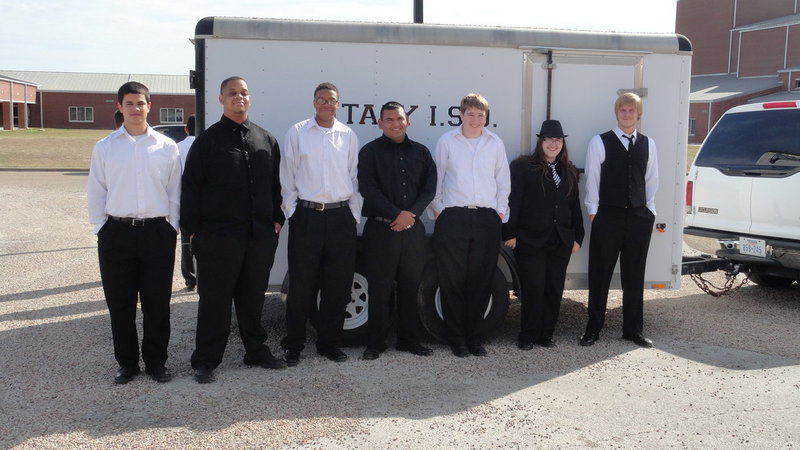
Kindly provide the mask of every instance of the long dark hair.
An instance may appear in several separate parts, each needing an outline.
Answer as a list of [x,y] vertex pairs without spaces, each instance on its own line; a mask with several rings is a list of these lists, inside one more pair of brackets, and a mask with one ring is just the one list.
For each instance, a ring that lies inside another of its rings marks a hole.
[[[545,177],[552,180],[552,172],[549,168],[549,164],[546,159],[543,148],[544,137],[538,137],[533,153],[529,155],[523,155],[517,158],[518,159],[529,163],[536,167],[540,168],[542,173],[542,183]],[[570,160],[568,154],[566,139],[564,139],[560,153],[556,157],[556,162],[560,165],[562,173],[570,178],[569,188],[570,190],[577,186],[579,175],[578,171],[574,165]]]

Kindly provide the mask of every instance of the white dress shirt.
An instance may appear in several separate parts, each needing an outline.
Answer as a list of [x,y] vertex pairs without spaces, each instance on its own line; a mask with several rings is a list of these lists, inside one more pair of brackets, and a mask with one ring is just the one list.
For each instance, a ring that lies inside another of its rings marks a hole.
[[168,221],[177,231],[179,227],[179,205],[180,199],[181,165],[177,146],[174,141],[155,131],[148,125],[146,133],[135,137],[128,134],[124,126],[116,130],[96,143],[93,149],[87,186],[87,193],[89,220],[94,226],[95,234],[101,229],[109,216],[140,218],[166,217]]
[[192,144],[195,140],[195,136],[186,135],[188,136],[177,144],[179,152],[182,171],[185,166],[186,158]]
[[[586,188],[585,204],[589,215],[596,215],[599,205],[599,190],[601,170],[601,166],[605,159],[605,148],[600,135],[595,135],[590,141],[587,149],[585,166]],[[649,149],[648,158],[644,179],[645,183],[646,206],[655,216],[656,212],[655,203],[655,195],[657,191],[659,182],[658,175],[658,166],[656,145],[653,139],[648,137],[648,145]],[[624,133],[617,125],[612,130],[627,150],[630,141],[623,137]],[[638,131],[634,131],[632,135],[635,143]]]
[[503,223],[508,221],[508,198],[510,191],[510,172],[504,144],[496,134],[484,129],[480,137],[471,143],[461,132],[461,126],[442,135],[436,145],[434,158],[437,170],[437,185],[436,194],[430,208],[438,214],[448,207],[459,207],[472,206],[492,208],[503,215]]
[[358,191],[357,172],[359,142],[355,133],[348,127],[335,119],[332,128],[321,128],[313,118],[294,124],[286,134],[280,162],[280,179],[283,199],[282,208],[287,219],[293,215],[296,208],[298,199],[320,203],[329,203],[347,201],[355,220],[360,223],[362,199]]

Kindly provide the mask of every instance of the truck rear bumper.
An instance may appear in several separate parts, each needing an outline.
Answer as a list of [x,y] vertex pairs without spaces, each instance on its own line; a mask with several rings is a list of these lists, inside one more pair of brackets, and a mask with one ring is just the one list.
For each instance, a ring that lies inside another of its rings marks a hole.
[[[685,227],[684,232],[684,240],[688,246],[703,253],[755,266],[778,266],[796,270],[800,269],[800,242],[796,241],[740,234],[690,227]],[[747,237],[766,240],[766,259],[756,256],[744,255],[739,252],[739,237]]]

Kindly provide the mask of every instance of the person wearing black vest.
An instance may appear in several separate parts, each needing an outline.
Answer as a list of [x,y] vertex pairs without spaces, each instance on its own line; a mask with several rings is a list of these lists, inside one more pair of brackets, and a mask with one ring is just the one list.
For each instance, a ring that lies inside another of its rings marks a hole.
[[518,266],[521,283],[521,327],[517,344],[521,350],[530,350],[535,345],[552,348],[555,344],[552,338],[559,313],[567,269],[571,254],[577,253],[581,246],[584,236],[583,220],[578,191],[578,171],[569,159],[561,123],[556,120],[545,120],[542,125],[533,154],[519,157],[510,163],[511,181],[511,191],[509,199],[509,220],[503,227],[504,244],[513,249]]
[[194,140],[188,154],[182,179],[181,212],[181,226],[190,237],[190,244],[197,263],[199,301],[196,334],[196,346],[191,358],[195,381],[202,384],[214,381],[213,371],[222,361],[231,328],[231,301],[235,306],[239,331],[245,349],[244,364],[269,369],[283,369],[287,363],[273,355],[266,343],[267,333],[261,323],[263,304],[281,228],[286,220],[281,209],[281,190],[279,181],[280,149],[276,139],[272,134],[249,120],[250,95],[246,81],[239,77],[229,77],[221,83],[219,101],[223,107],[223,117]]
[[363,231],[363,238],[366,276],[369,283],[369,315],[367,344],[362,359],[375,360],[387,347],[385,343],[389,329],[392,302],[396,292],[397,315],[396,349],[420,356],[432,355],[432,350],[420,344],[421,325],[417,308],[417,293],[422,276],[426,249],[425,227],[419,218],[434,197],[436,190],[436,168],[428,148],[408,138],[406,131],[409,124],[403,105],[396,102],[388,102],[381,107],[378,125],[384,134],[363,147],[359,153],[358,174],[359,190],[364,199],[362,215],[368,218]]
[[623,293],[623,338],[642,347],[652,347],[652,341],[643,336],[643,293],[646,261],[655,218],[655,195],[658,188],[658,168],[655,142],[635,129],[642,113],[642,100],[634,93],[625,93],[615,101],[617,127],[607,132],[593,137],[589,144],[586,157],[586,191],[585,204],[592,224],[588,266],[589,278],[588,322],[580,343],[583,347],[595,344],[604,323],[609,288],[618,257],[620,262],[620,276]]

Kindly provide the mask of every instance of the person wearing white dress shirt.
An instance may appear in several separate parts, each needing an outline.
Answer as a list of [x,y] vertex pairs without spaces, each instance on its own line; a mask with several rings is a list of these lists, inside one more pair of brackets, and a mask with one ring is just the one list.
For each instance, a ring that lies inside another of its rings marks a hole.
[[587,149],[585,169],[586,177],[586,192],[585,203],[592,226],[590,240],[588,271],[589,279],[588,320],[584,334],[579,341],[582,346],[591,346],[597,341],[604,323],[609,287],[618,258],[623,295],[623,338],[642,347],[652,347],[652,341],[643,336],[643,295],[646,261],[656,213],[655,197],[658,186],[658,165],[655,141],[636,130],[636,126],[642,115],[642,100],[637,94],[625,93],[618,97],[614,105],[617,122],[616,127],[591,139]]
[[503,141],[495,134],[485,129],[489,106],[487,101],[479,94],[468,94],[462,100],[460,106],[461,126],[444,134],[437,142],[434,158],[437,170],[437,189],[431,208],[436,219],[433,240],[447,339],[453,353],[458,357],[485,356],[486,351],[482,344],[481,324],[491,293],[491,285],[495,272],[501,239],[502,222],[507,221],[510,186],[509,166]]
[[[350,299],[356,256],[357,223],[360,219],[362,200],[358,191],[357,170],[359,143],[356,134],[334,117],[339,106],[339,90],[334,84],[325,82],[315,88],[312,104],[315,109],[314,117],[295,124],[286,133],[280,167],[280,177],[283,200],[282,207],[289,224],[288,259],[290,281],[286,311],[287,335],[281,342],[288,366],[297,365],[306,340],[306,320],[311,317],[317,317],[317,353],[335,362],[346,361],[347,355],[338,348],[347,306]],[[317,308],[317,291],[322,295]]]
[[[181,228],[181,271],[187,291],[193,291],[197,282],[194,263],[190,247],[190,239],[187,233]],[[195,115],[193,114],[188,117],[185,127],[186,138],[177,143],[181,161],[181,167],[185,168],[187,156],[192,144],[195,140],[195,128],[196,122]]]
[[123,125],[98,142],[93,149],[87,187],[89,220],[97,234],[100,271],[103,288],[110,314],[115,357],[120,367],[113,380],[118,384],[125,384],[139,374],[139,347],[136,323],[137,302],[141,302],[143,318],[143,334],[141,352],[146,372],[157,382],[167,382],[173,377],[165,366],[170,330],[170,304],[176,240],[179,221],[181,167],[177,145],[169,138],[155,131],[146,122],[151,107],[149,90],[140,82],[127,82],[118,91],[118,108],[124,116]]

